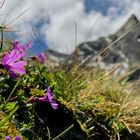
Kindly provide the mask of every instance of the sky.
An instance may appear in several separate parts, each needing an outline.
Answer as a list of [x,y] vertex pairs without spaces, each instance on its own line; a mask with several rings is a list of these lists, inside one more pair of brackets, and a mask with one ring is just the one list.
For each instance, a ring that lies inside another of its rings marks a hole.
[[[58,52],[70,54],[74,51],[76,45],[86,41],[92,41],[102,36],[106,36],[118,30],[127,20],[134,13],[140,20],[140,11],[139,13],[140,5],[140,0],[38,0],[5,0],[4,4],[0,10],[0,22],[5,26],[10,28],[15,33],[10,37],[24,42],[32,41],[31,53],[34,54],[39,53],[49,48],[58,51]],[[0,0],[0,5],[1,5],[4,0]]]

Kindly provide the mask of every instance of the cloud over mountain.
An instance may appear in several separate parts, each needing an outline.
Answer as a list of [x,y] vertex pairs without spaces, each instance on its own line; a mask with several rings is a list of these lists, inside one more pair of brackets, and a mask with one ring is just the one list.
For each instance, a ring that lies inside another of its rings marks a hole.
[[[106,14],[103,13],[102,9],[96,11],[94,7],[87,13],[85,9],[86,9],[88,5],[85,5],[85,0],[58,0],[54,1],[50,0],[25,0],[21,1],[17,0],[7,0],[1,10],[1,14],[9,14],[6,19],[5,24],[11,24],[9,25],[17,28],[23,32],[18,32],[19,38],[29,39],[33,36],[32,27],[35,27],[39,33],[39,37],[44,41],[49,48],[56,50],[60,52],[70,53],[74,50],[75,46],[75,22],[77,26],[77,44],[89,40],[93,40],[101,36],[105,36],[116,31],[128,18],[131,14],[135,14],[139,19],[140,17],[139,11],[140,7],[140,0],[124,0],[120,2],[120,0],[104,0],[105,7],[106,2],[110,3],[106,10]],[[103,4],[103,0],[98,0],[97,6]],[[3,20],[6,16],[1,16],[1,23]],[[18,17],[23,11],[24,15]],[[26,23],[19,26],[16,26],[21,23]],[[97,1],[97,0],[93,0],[93,1]],[[31,38],[34,39],[36,38]]]

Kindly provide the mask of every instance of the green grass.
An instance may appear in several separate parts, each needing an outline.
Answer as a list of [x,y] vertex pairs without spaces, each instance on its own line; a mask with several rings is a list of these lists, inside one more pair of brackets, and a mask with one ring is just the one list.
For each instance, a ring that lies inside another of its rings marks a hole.
[[[58,75],[55,72],[56,84],[61,95],[58,96],[58,100],[68,108],[73,111],[73,116],[80,126],[82,130],[86,132],[89,138],[95,138],[100,139],[104,136],[108,139],[113,139],[111,140],[119,139],[123,137],[128,134],[134,134],[140,135],[140,119],[139,121],[140,115],[140,98],[139,93],[140,89],[137,87],[136,83],[129,83],[122,81],[122,77],[116,76],[113,75],[113,72],[107,72],[94,69],[92,70],[86,70],[78,68],[74,68],[69,72],[64,72],[59,78],[57,77],[60,74],[58,70]],[[54,93],[57,95],[57,92]]]
[[[135,133],[138,137],[140,134],[140,96],[139,94],[140,90],[139,85],[139,81],[132,82],[130,83],[126,82],[125,78],[114,75],[114,68],[110,71],[106,71],[95,68],[89,70],[84,68],[79,67],[75,64],[71,70],[67,70],[65,66],[57,68],[48,66],[44,66],[39,64],[35,62],[29,62],[29,65],[27,67],[27,74],[19,78],[20,82],[14,79],[10,79],[5,71],[1,68],[1,73],[3,73],[0,78],[0,85],[1,93],[0,100],[2,112],[2,115],[4,111],[5,118],[1,118],[2,125],[5,126],[0,128],[0,134],[1,138],[8,134],[13,135],[16,133],[21,133],[17,130],[23,128],[32,130],[34,126],[34,117],[36,113],[34,109],[35,104],[29,105],[27,104],[27,100],[32,97],[44,96],[44,89],[50,86],[53,91],[55,99],[61,105],[72,113],[72,117],[79,125],[80,129],[86,133],[88,139],[102,139],[103,137],[108,140],[113,140],[126,139],[130,136],[133,136]],[[22,114],[22,123],[18,125],[16,130],[16,125],[12,127],[10,132],[5,131],[5,128],[7,128],[7,124],[10,123],[11,119],[15,117],[17,120],[16,116]],[[18,107],[18,111],[16,112],[16,107]],[[14,134],[11,133],[14,131]]]
[[[7,71],[0,67],[0,139],[2,139],[7,135],[14,136],[18,134],[22,137],[23,140],[27,138],[21,136],[21,128],[22,129],[27,130],[29,135],[31,134],[31,138],[35,140],[40,138],[32,131],[36,120],[34,119],[37,114],[35,110],[36,103],[28,104],[27,100],[33,97],[37,97],[44,96],[44,89],[46,89],[49,85],[53,91],[54,96],[55,100],[59,103],[63,110],[69,111],[71,115],[75,122],[79,124],[80,129],[87,135],[87,139],[91,139],[102,140],[103,138],[106,140],[113,140],[128,139],[132,136],[134,140],[134,135],[140,136],[140,95],[139,80],[132,83],[127,83],[123,77],[115,76],[114,73],[115,68],[110,71],[105,71],[94,68],[89,70],[78,66],[80,64],[76,64],[77,60],[77,51],[75,51],[75,63],[72,69],[68,71],[66,66],[64,66],[57,68],[47,65],[50,62],[46,62],[47,67],[32,61],[28,61],[28,65],[26,68],[27,74],[20,77],[19,80],[9,78]],[[3,55],[11,46],[11,41],[5,41],[3,28],[1,30],[0,59]],[[137,26],[136,25],[129,30],[108,46],[103,50],[98,53],[94,60],[104,53],[107,49],[111,48],[114,44],[125,36]],[[55,140],[60,138],[62,135],[66,135],[74,126],[73,124],[68,127],[62,132],[54,138]],[[52,138],[50,130],[47,126],[48,133],[47,133],[49,140],[53,139]],[[77,45],[76,28],[76,23],[75,26],[75,45]]]

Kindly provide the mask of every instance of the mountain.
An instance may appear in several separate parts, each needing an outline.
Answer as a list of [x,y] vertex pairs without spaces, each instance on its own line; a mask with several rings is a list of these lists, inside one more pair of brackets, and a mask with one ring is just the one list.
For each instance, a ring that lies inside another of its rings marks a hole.
[[52,50],[47,50],[45,54],[46,54],[47,62],[49,62],[49,65],[58,66],[61,64],[64,64],[66,60],[69,56],[69,55],[62,53]]
[[[140,55],[139,57],[140,53],[140,23],[136,16],[134,15],[132,15],[124,25],[113,35],[111,35],[115,37],[113,38],[117,38],[119,37],[130,30],[132,28],[133,28],[130,32],[115,44],[117,46],[119,46],[120,50],[125,53],[128,58],[129,58],[131,64],[132,63],[140,63]],[[114,41],[114,39],[111,40]]]
[[[92,41],[81,43],[72,54],[68,55],[62,54],[54,51],[48,50],[46,53],[50,59],[57,61],[59,63],[64,63],[67,58],[69,58],[69,63],[73,63],[76,54],[77,59],[79,65],[83,65],[87,67],[93,67],[97,66],[101,68],[102,69],[110,68],[115,65],[119,65],[120,71],[127,69],[131,66],[132,66],[136,65],[140,63],[140,26],[139,21],[135,15],[132,15],[126,22],[116,33],[112,34],[107,37],[101,37],[95,41]],[[121,38],[117,41],[115,41],[119,38]]]

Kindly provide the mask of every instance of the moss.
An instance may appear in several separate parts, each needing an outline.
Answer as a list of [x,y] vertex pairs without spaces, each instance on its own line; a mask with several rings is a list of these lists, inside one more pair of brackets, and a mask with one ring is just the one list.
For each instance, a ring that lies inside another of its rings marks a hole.
[[32,88],[29,94],[36,97],[37,96],[44,96],[45,95],[44,90],[41,90],[37,88],[34,88],[33,90]]
[[[23,137],[19,131],[20,130],[17,130],[16,126],[12,123],[10,121],[6,121],[6,123],[1,127],[0,128],[0,139],[4,139],[5,136],[9,136],[14,137],[17,135],[19,135],[22,139],[23,140],[28,140],[24,137]],[[6,114],[4,112],[0,111],[0,123],[5,117],[6,119]]]

